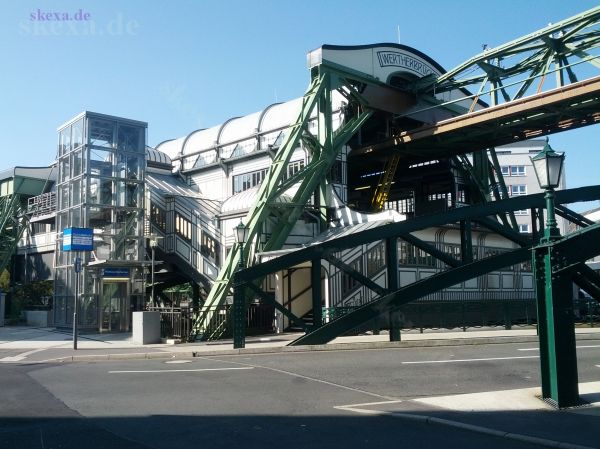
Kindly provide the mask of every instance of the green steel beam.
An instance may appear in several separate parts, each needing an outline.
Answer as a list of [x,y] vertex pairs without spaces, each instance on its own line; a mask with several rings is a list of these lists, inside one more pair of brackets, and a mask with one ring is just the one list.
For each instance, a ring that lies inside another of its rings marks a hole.
[[[471,74],[474,67],[479,67],[491,60],[502,59],[503,65],[502,78],[513,76],[530,71],[544,55],[548,47],[554,52],[562,50],[561,55],[568,56],[576,51],[569,49],[567,45],[575,45],[579,51],[595,47],[597,37],[596,28],[586,33],[586,29],[596,26],[600,18],[600,7],[596,7],[589,10],[546,27],[542,29],[492,49],[488,49],[443,74],[436,80],[431,82],[430,86],[436,88],[436,92],[440,92],[440,89],[451,90],[464,74],[469,74],[469,85],[480,81],[488,75],[483,69],[481,77],[475,77]],[[520,55],[524,58],[511,65],[507,63],[506,58]],[[565,46],[557,45],[556,41]],[[547,37],[553,36],[552,40]]]
[[595,222],[591,220],[562,205],[556,205],[555,210],[556,214],[575,224],[580,227],[584,227],[595,224],[593,223]]
[[300,345],[324,344],[342,334],[370,321],[388,312],[397,310],[400,306],[434,292],[504,267],[514,265],[525,261],[531,258],[531,248],[520,248],[509,252],[460,266],[435,275],[424,280],[415,282],[383,297],[375,300],[365,305],[290,343],[291,346]]
[[[442,226],[448,224],[458,223],[462,220],[474,220],[480,217],[487,217],[510,211],[543,207],[545,205],[544,192],[532,195],[520,196],[494,202],[453,209],[440,214],[418,217],[409,220],[387,224],[370,229],[326,241],[320,244],[298,249],[248,268],[240,273],[244,281],[250,281],[289,267],[309,261],[316,257],[324,257],[328,254],[375,241],[390,238],[397,237],[427,228]],[[581,201],[594,201],[600,199],[600,185],[555,191],[555,204],[566,204]],[[506,235],[515,235],[511,233]]]
[[346,263],[330,254],[324,256],[324,259],[328,261],[342,271],[347,274],[354,279],[379,295],[383,295],[389,292],[387,289],[381,286],[359,272]]
[[[355,115],[334,132],[332,127],[331,100],[331,90],[344,88],[353,97],[361,97],[354,84],[366,82],[382,84],[375,80],[362,79],[357,82],[355,74],[346,73],[337,68],[332,69],[322,65],[314,74],[311,84],[303,99],[302,109],[296,122],[290,128],[283,143],[273,158],[269,172],[259,188],[257,196],[244,221],[249,228],[248,242],[244,247],[244,258],[250,266],[253,262],[254,254],[258,251],[268,251],[281,248],[294,225],[304,211],[311,198],[318,191],[323,192],[326,176],[333,164],[340,149],[365,122],[373,114],[366,104],[353,105],[357,108]],[[238,244],[229,254],[195,322],[194,329],[195,336],[207,339],[219,337],[218,332],[208,333],[204,329],[214,329],[210,324],[217,306],[223,303],[232,286],[233,273],[237,268],[240,257],[240,247]],[[312,150],[310,160],[305,168],[294,177],[299,186],[290,203],[282,204],[275,200],[283,193],[282,185],[288,186],[284,179],[291,156],[301,140]],[[316,107],[318,124],[317,138],[312,137],[308,131],[308,125]],[[266,241],[262,244],[257,236],[265,231],[267,225],[273,226]],[[277,220],[273,223],[268,217],[277,215]],[[318,211],[324,213],[325,209],[320,207]]]
[[399,237],[405,241],[418,248],[426,252],[442,262],[452,267],[460,266],[462,262],[458,260],[444,252],[438,249],[433,245],[415,237],[411,234],[405,234]]

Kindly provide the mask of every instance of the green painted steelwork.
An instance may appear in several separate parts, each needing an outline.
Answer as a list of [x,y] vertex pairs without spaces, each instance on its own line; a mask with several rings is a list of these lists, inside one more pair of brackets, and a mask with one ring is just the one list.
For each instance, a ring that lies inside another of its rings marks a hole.
[[[490,104],[502,99],[506,102],[521,98],[533,91],[540,92],[544,87],[544,82],[547,76],[554,72],[560,75],[557,79],[557,86],[565,85],[564,72],[567,72],[570,83],[578,82],[574,71],[581,63],[588,63],[600,69],[599,56],[589,53],[600,46],[600,6],[589,10],[497,47],[489,49],[485,48],[483,52],[441,75],[437,79],[419,80],[415,88],[421,92],[434,91],[438,93],[477,86],[475,100],[486,94],[494,97]],[[539,80],[538,86],[532,89],[535,79]],[[486,90],[488,83],[490,88]]]
[[[323,64],[313,70],[312,82],[303,99],[301,111],[297,120],[290,128],[283,143],[275,155],[266,178],[260,186],[255,202],[244,220],[249,229],[249,241],[245,248],[245,260],[251,265],[256,251],[269,251],[281,248],[294,225],[305,209],[311,197],[315,194],[318,213],[324,217],[325,207],[319,207],[325,193],[324,182],[326,175],[332,166],[339,151],[372,114],[366,102],[359,93],[361,83],[366,82],[381,84],[374,80],[362,79],[358,80],[356,75]],[[194,332],[198,338],[207,339],[217,338],[220,334],[220,329],[207,334],[206,329],[215,329],[210,324],[215,306],[222,304],[231,290],[233,273],[240,258],[240,247],[236,246],[229,254],[203,306],[195,323]],[[354,115],[344,123],[334,133],[331,121],[331,92],[335,88],[353,102]],[[311,156],[307,166],[290,179],[283,181],[290,158],[300,141],[309,149]],[[290,203],[283,204],[274,201],[294,184],[300,184]],[[315,137],[307,130],[314,109],[316,108],[318,129]],[[266,227],[270,227],[270,234],[264,244],[259,243],[258,235],[266,231]]]
[[[477,221],[493,229],[499,227],[505,237],[521,245],[521,249],[511,251],[505,258],[510,262],[505,265],[498,265],[503,258],[499,256],[464,264],[430,278],[430,282],[421,281],[418,287],[406,287],[375,300],[371,303],[356,310],[358,318],[344,318],[347,324],[339,325],[336,320],[327,324],[308,340],[308,335],[293,344],[306,344],[317,341],[324,343],[339,335],[337,332],[345,332],[378,316],[373,314],[376,309],[380,314],[393,312],[398,303],[392,300],[398,292],[403,292],[399,297],[407,302],[427,294],[508,265],[524,261],[531,257],[530,251],[536,241],[510,229],[502,229],[501,225],[487,217],[498,213],[529,208],[538,207],[546,201],[542,193],[451,210],[443,214],[417,218],[409,221],[388,224],[298,250],[252,267],[241,270],[238,274],[240,282],[247,283],[273,272],[311,260],[322,258],[329,258],[335,252],[362,244],[385,239],[389,241],[420,229],[471,220]],[[600,185],[556,192],[557,203],[572,203],[578,201],[590,201],[600,198]],[[580,262],[592,256],[586,256],[586,252],[576,251],[571,258],[576,261],[568,265],[575,275],[585,278],[586,271]],[[590,284],[600,286],[599,279],[593,279]],[[597,229],[596,224],[585,229]],[[511,257],[519,258],[515,262]],[[471,267],[467,270],[461,268]]]
[[362,306],[357,309],[294,341],[290,345],[323,344],[386,313],[392,312],[400,306],[439,290],[507,266],[523,262],[531,258],[531,248],[521,248],[506,253],[460,266],[430,277],[425,280],[415,282]]
[[[286,254],[240,271],[240,281],[249,282],[280,270],[289,268],[311,260],[316,257],[320,257],[360,245],[389,238],[398,237],[423,229],[442,226],[447,224],[458,223],[462,220],[474,220],[480,217],[487,217],[510,211],[542,207],[545,202],[543,193],[516,197],[494,202],[449,210],[445,213],[419,217],[405,221],[386,224],[375,228],[329,240],[320,244],[298,249]],[[571,189],[567,189],[556,192],[556,204],[566,204],[581,201],[595,201],[600,199],[600,185]],[[506,235],[519,235],[514,233]]]
[[21,202],[21,196],[17,194],[12,194],[0,197],[0,273],[9,266],[11,259],[15,252],[19,241],[28,225],[28,220]]

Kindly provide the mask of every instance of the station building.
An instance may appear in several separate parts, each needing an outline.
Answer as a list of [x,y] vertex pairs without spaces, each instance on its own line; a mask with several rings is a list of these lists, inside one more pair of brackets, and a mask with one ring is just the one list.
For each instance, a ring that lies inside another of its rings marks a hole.
[[[256,113],[230,119],[222,124],[164,141],[151,148],[146,141],[147,123],[86,111],[59,127],[58,160],[47,168],[17,168],[0,173],[1,195],[20,194],[28,224],[18,243],[14,265],[19,283],[52,278],[55,286],[51,320],[56,327],[71,327],[76,288],[80,289],[79,327],[91,331],[130,331],[131,312],[159,302],[160,292],[168,287],[188,282],[194,286],[194,302],[201,303],[212,287],[234,242],[234,228],[246,215],[276,155],[302,108],[302,98],[271,105]],[[423,113],[397,120],[392,107],[383,98],[381,108],[364,129],[341,149],[329,173],[326,201],[328,228],[324,233],[314,210],[321,205],[309,201],[279,252],[338,235],[463,205],[468,200],[463,179],[450,158],[430,161],[414,161],[398,168],[396,179],[381,210],[371,209],[373,178],[382,175],[382,166],[357,167],[352,152],[367,141],[391,135],[400,127],[415,127],[444,118]],[[308,54],[309,66],[322,58],[361,72],[393,86],[401,86],[403,81],[444,72],[437,62],[415,49],[395,43],[354,47],[324,46]],[[462,283],[421,300],[482,299],[534,300],[532,273],[527,263]],[[524,195],[540,191],[528,157],[541,150],[546,140],[532,140],[496,149],[509,195]],[[311,309],[309,268],[298,265],[268,278],[264,286],[279,302],[300,317]],[[322,263],[323,308],[355,307],[370,301],[375,294],[332,264]],[[400,280],[401,286],[431,276],[445,267],[443,263],[406,241],[399,242]],[[385,249],[382,241],[348,250],[339,255],[342,261],[376,282],[385,285]],[[460,233],[456,225],[416,232],[417,237],[445,251],[460,254]],[[473,249],[475,260],[512,248],[515,244],[483,228],[474,230]],[[63,230],[69,227],[93,228],[94,251],[79,254],[62,250]],[[334,130],[348,118],[348,99],[338,91],[332,91],[331,119]],[[289,177],[302,170],[312,158],[311,149],[301,143],[295,150],[286,168]],[[299,185],[291,185],[276,201],[290,204]],[[517,218],[521,232],[530,232],[528,211],[522,211]],[[274,313],[274,328],[281,332],[291,325],[286,319]],[[76,257],[82,257],[84,269],[78,274],[73,269]],[[255,263],[279,253],[256,254]],[[444,95],[460,99],[463,91]],[[271,232],[267,225],[261,235]]]

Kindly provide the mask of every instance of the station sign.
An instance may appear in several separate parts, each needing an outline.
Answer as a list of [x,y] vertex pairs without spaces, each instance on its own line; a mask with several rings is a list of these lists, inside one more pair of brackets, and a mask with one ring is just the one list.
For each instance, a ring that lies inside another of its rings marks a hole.
[[63,251],[93,251],[93,229],[89,228],[84,228],[72,227],[70,228],[65,228],[63,232]]
[[102,269],[102,275],[104,279],[123,280],[128,280],[130,276],[130,269],[121,267],[107,267]]

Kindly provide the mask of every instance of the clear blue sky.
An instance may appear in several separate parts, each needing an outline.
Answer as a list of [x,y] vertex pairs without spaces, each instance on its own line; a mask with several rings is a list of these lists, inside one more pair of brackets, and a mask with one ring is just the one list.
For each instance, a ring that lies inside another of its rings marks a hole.
[[[219,124],[228,118],[259,111],[272,102],[288,100],[303,95],[309,79],[305,53],[324,44],[361,44],[397,41],[397,28],[399,24],[401,42],[419,49],[449,69],[481,51],[482,44],[496,46],[598,5],[595,0],[505,0],[496,2],[431,0],[353,0],[293,1],[289,0],[151,1],[39,1],[4,2],[0,19],[0,49],[3,56],[0,72],[2,152],[1,169],[19,165],[47,165],[55,158],[56,127],[85,109],[149,122],[148,143],[153,146],[164,140],[184,135],[195,129]],[[567,180],[570,187],[598,184],[600,126],[551,136],[552,147],[567,152]],[[71,23],[39,21],[38,9],[44,12],[88,15],[86,20]]]

